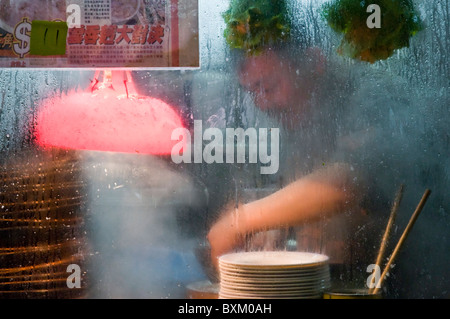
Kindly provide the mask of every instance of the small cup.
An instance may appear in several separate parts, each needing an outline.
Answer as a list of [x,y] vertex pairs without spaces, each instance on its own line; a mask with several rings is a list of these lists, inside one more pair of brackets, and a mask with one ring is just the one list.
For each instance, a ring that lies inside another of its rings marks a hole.
[[372,294],[371,295],[367,289],[343,289],[339,290],[333,290],[328,292],[324,292],[323,299],[382,299],[382,294],[380,293]]

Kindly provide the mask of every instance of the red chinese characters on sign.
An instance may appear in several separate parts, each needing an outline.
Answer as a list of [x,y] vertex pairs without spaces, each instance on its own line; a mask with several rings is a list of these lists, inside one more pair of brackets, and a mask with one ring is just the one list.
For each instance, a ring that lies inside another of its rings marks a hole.
[[85,26],[81,27],[70,28],[69,27],[67,40],[69,45],[82,44],[84,39],[85,31]]
[[101,27],[100,32],[99,44],[107,45],[111,45],[115,44],[115,40],[117,31],[117,25],[105,25]]
[[117,32],[119,35],[115,42],[117,43],[115,44],[119,44],[123,41],[124,41],[129,44],[131,41],[128,35],[129,35],[129,33],[133,32],[133,29],[126,25],[122,26],[124,27],[118,28]]
[[4,36],[0,34],[0,49],[2,49],[6,47],[7,46],[12,47],[15,42],[14,36],[13,35],[8,33],[9,34],[4,35]]
[[146,25],[137,25],[131,26],[125,25],[121,26],[113,25],[87,25],[89,26],[84,26],[69,28],[67,40],[68,45],[79,45],[84,43],[86,45],[111,45],[123,43],[136,45],[153,44],[157,43],[161,45],[164,39],[165,31],[163,25],[156,25],[152,26]]
[[157,41],[160,45],[161,44],[163,40],[162,39],[164,36],[164,29],[161,25],[157,25],[159,26],[152,27],[148,39],[148,43],[153,44],[155,44]]
[[100,35],[100,26],[96,25],[88,25],[90,26],[86,26],[86,30],[84,38],[84,43],[87,45],[96,45],[99,39]]
[[134,28],[132,35],[131,43],[134,44],[145,44],[146,42],[149,27],[147,26],[139,25],[135,25]]

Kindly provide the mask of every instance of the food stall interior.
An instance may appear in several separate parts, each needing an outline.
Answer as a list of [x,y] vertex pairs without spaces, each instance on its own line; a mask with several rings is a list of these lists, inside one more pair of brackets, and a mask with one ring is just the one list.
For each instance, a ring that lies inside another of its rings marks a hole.
[[[285,0],[293,25],[284,31],[280,15],[271,26],[282,37],[288,32],[294,44],[281,47],[278,62],[258,50],[258,46],[244,47],[235,36],[240,24],[238,9],[250,1],[199,0],[197,6],[186,14],[198,20],[199,62],[198,67],[115,68],[19,68],[20,64],[0,68],[0,298],[42,299],[49,298],[218,298],[221,271],[214,264],[212,231],[224,213],[254,202],[289,189],[318,166],[322,174],[317,177],[335,181],[334,163],[350,160],[349,171],[363,171],[346,184],[335,183],[345,193],[351,193],[351,184],[362,190],[364,209],[321,218],[249,231],[228,253],[271,251],[317,253],[329,257],[330,285],[324,288],[367,289],[379,264],[382,273],[426,191],[431,191],[394,259],[380,289],[386,299],[442,299],[450,297],[450,113],[450,0],[394,1],[414,4],[421,26],[407,34],[408,41],[399,47],[365,51],[357,46],[370,40],[355,33],[343,33],[326,3],[339,4],[347,1]],[[253,1],[248,20],[268,13],[256,6],[267,1]],[[271,95],[283,81],[294,86],[294,95],[287,88],[280,96]],[[5,26],[0,29],[0,54],[8,49]],[[305,95],[313,112],[300,114],[298,106]],[[290,206],[263,204],[281,217]],[[287,198],[301,204],[309,200],[293,190]],[[392,24],[388,14],[381,13],[381,33]],[[240,140],[226,135],[244,129],[247,136]],[[138,1],[143,5],[165,5],[168,1]],[[356,1],[362,6],[385,1]],[[406,20],[394,23],[398,28],[407,24]],[[358,183],[363,179],[369,180],[369,187]],[[251,23],[244,27],[244,33],[252,28]],[[272,98],[276,110],[267,104]],[[394,208],[397,217],[390,223]],[[1,6],[16,1],[0,1]],[[384,248],[383,259],[376,261]],[[225,239],[231,232],[221,232]]]

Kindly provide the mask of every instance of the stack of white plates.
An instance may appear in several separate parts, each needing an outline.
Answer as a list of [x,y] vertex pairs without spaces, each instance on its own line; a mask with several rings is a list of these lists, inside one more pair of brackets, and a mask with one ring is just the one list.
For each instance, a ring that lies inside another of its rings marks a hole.
[[330,288],[329,258],[324,255],[312,253],[284,251],[263,251],[261,252],[247,252],[224,255],[219,258],[220,281],[219,294],[219,299],[307,299],[322,298],[324,290]]

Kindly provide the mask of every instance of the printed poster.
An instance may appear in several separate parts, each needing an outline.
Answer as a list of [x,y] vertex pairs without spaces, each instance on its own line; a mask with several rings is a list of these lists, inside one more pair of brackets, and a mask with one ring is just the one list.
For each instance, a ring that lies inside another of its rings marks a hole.
[[0,0],[0,68],[134,68],[138,69],[153,68],[199,68],[198,4],[197,0]]

